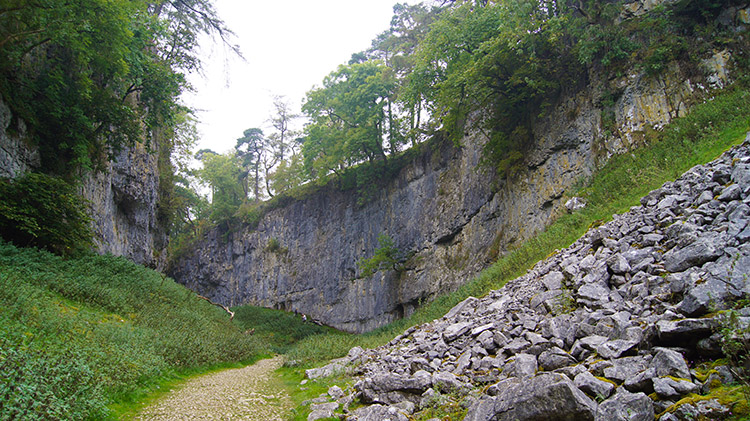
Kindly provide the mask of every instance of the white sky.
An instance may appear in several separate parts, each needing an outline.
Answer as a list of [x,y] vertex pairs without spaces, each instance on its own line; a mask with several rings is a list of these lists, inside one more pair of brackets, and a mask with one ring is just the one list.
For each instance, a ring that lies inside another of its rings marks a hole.
[[[352,54],[367,49],[378,34],[388,29],[396,0],[216,0],[215,4],[218,14],[235,33],[246,62],[229,55],[219,43],[204,42],[203,54],[205,58],[203,77],[195,75],[189,79],[197,92],[183,96],[184,103],[198,111],[200,141],[196,149],[209,148],[222,153],[234,147],[237,138],[241,137],[244,130],[253,127],[267,128],[272,111],[272,99],[274,95],[284,95],[297,113],[307,91],[321,84],[324,77],[349,60]],[[418,0],[400,1],[412,4]]]

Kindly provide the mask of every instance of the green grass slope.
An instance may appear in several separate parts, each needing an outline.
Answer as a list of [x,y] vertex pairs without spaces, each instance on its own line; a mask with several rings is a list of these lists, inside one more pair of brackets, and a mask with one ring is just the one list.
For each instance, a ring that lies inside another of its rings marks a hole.
[[153,390],[163,380],[197,368],[251,360],[270,350],[261,337],[246,334],[235,324],[230,323],[227,313],[199,298],[192,292],[156,272],[112,256],[91,256],[67,260],[43,251],[19,248],[0,241],[0,419],[100,419],[117,416],[107,406],[140,399],[143,393]]

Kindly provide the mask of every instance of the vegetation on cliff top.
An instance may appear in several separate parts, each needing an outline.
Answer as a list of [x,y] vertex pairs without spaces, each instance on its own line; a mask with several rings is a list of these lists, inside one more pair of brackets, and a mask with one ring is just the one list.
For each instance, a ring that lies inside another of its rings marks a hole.
[[9,0],[0,4],[0,92],[10,106],[16,124],[19,118],[26,122],[32,142],[40,149],[43,171],[74,176],[79,168],[92,169],[123,147],[137,142],[174,141],[172,130],[178,122],[177,116],[186,111],[178,102],[179,95],[188,88],[185,75],[199,68],[200,62],[196,54],[198,34],[205,33],[226,39],[231,33],[217,16],[210,0],[163,0],[155,1],[133,0]]
[[[405,149],[412,148],[435,136],[446,137],[459,145],[468,126],[484,132],[489,140],[484,149],[484,163],[501,177],[511,175],[522,165],[524,156],[535,142],[533,127],[566,95],[572,94],[588,83],[589,69],[616,76],[635,70],[657,78],[670,64],[678,60],[697,81],[705,74],[699,63],[717,50],[727,48],[742,51],[745,40],[732,33],[734,27],[719,23],[718,14],[736,0],[666,2],[638,18],[623,14],[623,1],[463,1],[396,5],[390,28],[376,37],[368,50],[353,55],[350,61],[334,70],[307,94],[302,108],[308,122],[299,134],[289,129],[296,118],[281,98],[271,113],[272,131],[267,137],[259,128],[248,129],[238,141],[238,149],[220,155],[225,163],[223,176],[217,178],[213,160],[203,160],[204,169],[196,175],[215,193],[210,204],[206,199],[192,204],[196,218],[184,222],[176,245],[188,245],[205,230],[216,226],[224,233],[256,224],[265,212],[282,202],[263,203],[262,199],[276,196],[301,197],[319,185],[355,191],[361,203],[372,199],[380,186],[397,173],[406,160],[398,159]],[[606,118],[619,94],[616,86],[602,86],[602,98],[592,99],[601,105]],[[236,190],[243,186],[243,191],[231,198],[216,192]],[[176,247],[177,254],[189,247]],[[745,58],[737,56],[738,66]]]

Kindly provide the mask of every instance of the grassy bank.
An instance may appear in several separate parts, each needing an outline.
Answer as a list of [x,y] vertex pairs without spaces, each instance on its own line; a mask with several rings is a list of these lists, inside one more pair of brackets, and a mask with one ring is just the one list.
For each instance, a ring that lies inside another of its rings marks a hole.
[[363,335],[355,336],[338,332],[309,337],[297,343],[287,353],[290,366],[308,367],[343,355],[353,346],[375,347],[386,343],[409,327],[427,322],[440,317],[462,300],[470,296],[482,296],[524,273],[529,268],[552,253],[573,243],[591,226],[611,219],[614,214],[621,213],[638,204],[641,197],[666,182],[674,179],[693,166],[708,162],[733,145],[741,143],[750,127],[750,93],[744,84],[738,83],[712,100],[694,107],[688,116],[675,120],[661,131],[645,133],[650,142],[635,153],[616,156],[588,182],[572,194],[584,197],[589,204],[583,211],[562,215],[543,232],[509,251],[494,264],[455,292],[442,296],[422,307],[413,315]]
[[198,298],[195,294],[156,272],[112,256],[88,256],[76,259],[66,259],[35,249],[21,249],[0,241],[0,413],[4,419],[92,419],[115,418],[152,391],[192,373],[219,366],[250,361],[270,352],[268,345],[259,337],[244,334],[223,311]]

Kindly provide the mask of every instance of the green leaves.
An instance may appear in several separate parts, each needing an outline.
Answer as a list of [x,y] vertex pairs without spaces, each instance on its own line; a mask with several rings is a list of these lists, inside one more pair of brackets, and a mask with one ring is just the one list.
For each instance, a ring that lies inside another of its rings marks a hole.
[[538,1],[518,0],[486,4],[481,7],[468,2],[446,10],[427,35],[417,52],[417,65],[410,77],[412,83],[408,97],[422,97],[427,100],[433,115],[456,142],[462,137],[466,117],[470,112],[492,110],[485,122],[488,129],[512,133],[519,125],[528,128],[546,100],[555,96],[566,79],[571,77],[569,70],[571,60],[565,40],[560,31],[562,17],[550,12],[552,5],[541,7]]
[[383,233],[379,235],[377,239],[379,246],[375,251],[372,257],[368,259],[366,258],[360,259],[357,264],[360,270],[360,276],[365,278],[371,276],[376,272],[382,270],[394,270],[398,271],[403,269],[402,265],[407,258],[406,254],[398,248],[392,238],[388,235]]
[[90,227],[90,218],[87,213],[86,203],[77,193],[74,186],[60,179],[36,173],[30,173],[16,180],[0,180],[0,233],[4,239],[11,241],[20,246],[32,246],[46,249],[61,255],[70,255],[91,250],[93,233]]
[[225,42],[231,34],[217,17],[209,0],[165,0],[157,2],[132,0],[7,0],[0,8],[0,92],[16,115],[26,121],[40,150],[43,168],[48,172],[71,175],[79,169],[94,169],[120,148],[138,141],[149,143],[154,140],[157,132],[169,133],[185,110],[178,102],[179,95],[188,87],[184,73],[197,69],[200,63],[194,52],[199,33],[218,34]]
[[215,223],[227,222],[235,213],[246,197],[240,181],[243,173],[237,156],[233,154],[226,154],[204,153],[202,157],[203,168],[198,173],[199,178],[211,188],[212,198],[208,218]]
[[338,172],[350,166],[365,161],[373,162],[377,157],[385,159],[384,142],[393,141],[387,134],[388,123],[385,112],[387,103],[395,87],[395,77],[389,69],[377,60],[341,66],[325,78],[322,87],[309,91],[302,110],[311,118],[311,124],[307,125],[303,152],[308,170],[320,179],[332,172]]
[[97,156],[102,155],[104,134],[109,136],[108,144],[115,147],[136,140],[141,133],[132,108],[122,101],[130,68],[125,58],[132,47],[132,34],[128,23],[135,10],[135,2],[95,0],[73,1],[33,1],[19,0],[1,16],[8,25],[2,34],[8,41],[0,50],[9,60],[0,63],[0,88],[14,111],[29,123],[39,144],[44,167],[63,174],[67,163],[73,168],[91,168]]

